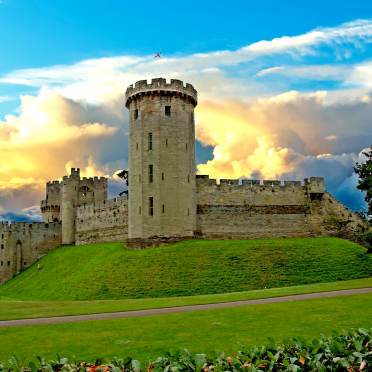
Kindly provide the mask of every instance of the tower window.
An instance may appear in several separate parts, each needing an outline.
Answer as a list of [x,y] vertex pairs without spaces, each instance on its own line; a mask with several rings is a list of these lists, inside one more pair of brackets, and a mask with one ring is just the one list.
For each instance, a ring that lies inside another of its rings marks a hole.
[[151,132],[149,133],[148,134],[148,150],[152,150],[153,148],[153,136]]
[[10,261],[7,261],[7,265],[10,266]]
[[4,244],[1,244],[1,249],[4,249]]
[[139,206],[139,215],[141,215],[141,206]]
[[2,234],[1,237],[1,239],[4,239],[4,234]]
[[138,151],[139,146],[137,142],[136,145],[136,150]]
[[164,179],[164,172],[162,172],[162,176],[161,177],[163,181]]
[[188,207],[188,217],[190,215],[190,211]]
[[165,206],[166,205],[162,204],[162,213],[165,213]]
[[153,216],[154,210],[154,202],[153,197],[149,197],[149,215],[152,216]]
[[139,184],[141,181],[141,175],[139,175]]
[[165,116],[171,116],[171,106],[165,106]]
[[149,166],[149,183],[152,183],[153,181],[153,166],[151,163]]
[[168,147],[168,139],[166,139],[165,142],[166,147]]
[[137,117],[138,119],[139,113],[138,109],[135,109],[134,112],[134,118],[136,121]]
[[188,149],[188,144],[186,142],[185,146],[186,152]]
[[188,174],[187,178],[187,182],[190,183],[190,176]]
[[3,261],[1,261],[1,266],[3,266]]

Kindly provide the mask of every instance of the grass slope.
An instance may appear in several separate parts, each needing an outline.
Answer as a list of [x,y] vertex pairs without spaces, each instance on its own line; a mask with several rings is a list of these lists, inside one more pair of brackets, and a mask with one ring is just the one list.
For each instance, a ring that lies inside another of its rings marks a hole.
[[98,244],[83,246],[62,247],[50,253],[39,262],[42,268],[39,272],[36,264],[8,282],[0,288],[0,297],[27,300],[83,300],[183,296],[241,291],[312,283],[354,279],[372,276],[372,256],[366,254],[366,249],[349,241],[333,238],[294,238],[290,239],[245,240],[216,241],[192,240],[157,248],[137,251],[124,249],[120,244]]
[[36,301],[0,300],[0,320],[4,320],[45,317],[68,315],[74,315],[123,311],[182,306],[190,305],[214,303],[275,297],[300,294],[342,290],[347,289],[372,287],[372,278],[354,279],[354,280],[312,284],[278,288],[270,288],[266,289],[217,294],[176,297],[168,297],[133,299],[110,300],[80,301]]
[[223,309],[177,314],[162,315],[127,319],[31,326],[0,328],[1,347],[0,352],[0,361],[6,361],[14,354],[22,360],[29,360],[38,355],[53,358],[58,355],[93,360],[99,357],[131,356],[145,362],[172,349],[187,348],[194,352],[224,351],[230,353],[239,349],[241,344],[249,346],[266,342],[268,337],[273,337],[277,343],[289,337],[299,337],[307,339],[316,337],[321,333],[330,335],[333,330],[338,331],[345,329],[362,327],[367,328],[372,327],[372,294],[264,305],[245,306],[229,309]]

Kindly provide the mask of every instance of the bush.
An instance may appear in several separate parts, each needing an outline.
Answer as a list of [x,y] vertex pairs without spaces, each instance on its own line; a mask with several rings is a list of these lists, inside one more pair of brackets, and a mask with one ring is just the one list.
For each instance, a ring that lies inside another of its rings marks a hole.
[[372,231],[369,232],[363,235],[363,240],[365,244],[368,249],[368,253],[372,253]]
[[[372,330],[358,329],[329,337],[321,336],[310,343],[297,339],[281,345],[274,344],[247,349],[243,349],[236,354],[231,356],[223,354],[209,355],[200,353],[193,354],[186,350],[180,351],[174,354],[167,353],[149,364],[145,370],[149,372],[159,372],[163,371],[178,372],[199,371],[203,372],[238,371],[372,371],[372,343],[371,334]],[[99,360],[93,363],[70,361],[66,358],[57,357],[54,361],[47,361],[38,357],[38,365],[32,362],[28,364],[20,363],[18,359],[13,358],[6,364],[0,364],[0,371],[46,372],[53,371],[120,372],[138,372],[142,370],[140,362],[131,358],[120,359],[115,358],[105,365]]]

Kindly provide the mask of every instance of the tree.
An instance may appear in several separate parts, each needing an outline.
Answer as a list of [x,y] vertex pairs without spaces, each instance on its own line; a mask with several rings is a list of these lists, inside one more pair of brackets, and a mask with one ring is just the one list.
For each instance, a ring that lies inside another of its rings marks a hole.
[[365,192],[365,200],[368,206],[368,213],[371,217],[372,213],[372,144],[370,148],[363,152],[363,154],[366,158],[366,161],[363,163],[356,163],[354,170],[359,175],[359,180],[357,188],[364,192]]

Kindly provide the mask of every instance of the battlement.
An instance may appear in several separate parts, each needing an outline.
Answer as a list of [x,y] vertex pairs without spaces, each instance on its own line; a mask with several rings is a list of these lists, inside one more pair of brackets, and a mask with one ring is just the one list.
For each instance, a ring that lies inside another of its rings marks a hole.
[[71,171],[71,175],[69,176],[64,176],[63,179],[63,184],[66,184],[71,178],[75,179],[78,177],[79,180],[81,185],[87,185],[94,186],[92,185],[102,186],[107,185],[108,180],[107,177],[102,177],[104,176],[98,177],[99,176],[91,177],[86,177],[80,178],[80,171],[76,173],[76,171],[74,174],[72,169]]
[[80,181],[80,185],[82,186],[86,185],[87,186],[95,186],[95,185],[99,186],[103,186],[107,185],[108,179],[105,177],[83,177]]
[[44,231],[47,229],[59,231],[61,227],[61,223],[59,222],[48,223],[40,222],[19,222],[11,223],[8,221],[4,221],[0,222],[0,231],[8,232],[12,233],[13,232],[31,232]]
[[264,189],[306,189],[308,193],[324,193],[324,179],[321,177],[311,177],[302,181],[274,180],[241,179],[219,179],[219,183],[217,179],[210,179],[208,175],[196,175],[196,184],[201,187],[206,186],[214,186],[218,188],[232,187],[263,190]]
[[146,94],[154,94],[162,92],[168,94],[180,94],[188,97],[192,100],[194,105],[197,106],[197,92],[193,86],[188,83],[184,84],[181,80],[171,79],[169,83],[163,78],[153,78],[149,84],[147,80],[142,80],[138,81],[133,85],[131,85],[127,88],[125,96],[125,104],[128,109],[129,104],[132,99],[137,98],[141,95]]
[[46,183],[47,187],[55,186],[57,185],[61,185],[61,182],[57,180],[52,180],[54,181],[49,181]]

